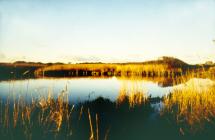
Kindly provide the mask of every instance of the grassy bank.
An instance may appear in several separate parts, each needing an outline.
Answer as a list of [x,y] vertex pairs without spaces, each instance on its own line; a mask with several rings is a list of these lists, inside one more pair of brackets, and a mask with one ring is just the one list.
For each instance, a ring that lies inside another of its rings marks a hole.
[[100,77],[104,76],[109,77],[113,76],[124,77],[157,77],[174,78],[178,77],[192,73],[196,76],[201,76],[206,74],[215,75],[215,73],[213,65],[190,65],[178,59],[170,57],[162,57],[161,59],[150,61],[142,62],[136,63],[138,62],[128,63],[88,63],[74,64],[52,63],[45,63],[47,64],[41,63],[26,62],[4,63],[0,63],[0,79],[4,80],[5,79],[17,79],[28,78],[58,77],[87,77],[89,76]]
[[45,64],[39,63],[25,63],[21,62],[19,63],[0,63],[0,80],[17,79],[34,78],[35,76],[34,77],[34,72],[39,68],[46,66]]
[[154,77],[173,77],[180,76],[191,70],[199,68],[201,68],[197,66],[193,66],[189,65],[182,61],[181,60],[169,57],[164,57],[161,59],[139,63],[90,63],[74,64],[54,65],[42,68],[35,71],[35,75],[38,77],[65,77],[84,76],[133,76]]

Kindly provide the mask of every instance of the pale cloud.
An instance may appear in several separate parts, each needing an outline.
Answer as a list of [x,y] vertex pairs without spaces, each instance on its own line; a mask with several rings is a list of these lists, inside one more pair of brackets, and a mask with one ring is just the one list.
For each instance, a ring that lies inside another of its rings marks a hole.
[[74,61],[75,62],[97,62],[101,60],[100,58],[93,56],[87,56],[89,57],[83,56],[72,56],[70,60]]
[[75,55],[63,55],[65,56],[60,56],[56,59],[61,60],[64,62],[78,63],[87,62],[97,62],[101,61],[101,58],[100,58],[96,56],[90,55],[91,56],[87,55],[83,56]]

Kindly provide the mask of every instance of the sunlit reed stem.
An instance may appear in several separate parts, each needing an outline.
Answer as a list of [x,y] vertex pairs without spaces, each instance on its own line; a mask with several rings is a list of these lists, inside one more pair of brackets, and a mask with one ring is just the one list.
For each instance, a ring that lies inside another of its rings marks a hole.
[[96,128],[97,140],[99,140],[99,127],[98,120],[99,122],[98,116],[96,113]]
[[94,140],[94,133],[92,123],[90,112],[89,107],[88,110],[88,114],[90,126],[90,138],[88,139],[93,140]]

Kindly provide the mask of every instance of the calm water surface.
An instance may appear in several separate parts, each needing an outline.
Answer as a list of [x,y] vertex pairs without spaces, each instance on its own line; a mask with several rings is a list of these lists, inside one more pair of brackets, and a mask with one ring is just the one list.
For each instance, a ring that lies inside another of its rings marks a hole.
[[34,79],[26,80],[8,81],[4,81],[0,82],[0,97],[5,99],[9,96],[17,97],[24,96],[25,98],[30,100],[32,97],[36,98],[40,96],[47,96],[50,91],[55,98],[64,90],[67,88],[70,103],[77,103],[98,98],[98,97],[102,97],[110,99],[111,101],[115,101],[119,95],[120,90],[123,88],[126,90],[128,95],[131,94],[131,90],[135,89],[136,92],[141,92],[147,96],[151,95],[153,97],[161,97],[167,94],[169,94],[172,89],[172,86],[168,87],[160,87],[157,82],[153,82],[142,80],[120,80],[114,77],[112,78],[88,78],[66,79]]

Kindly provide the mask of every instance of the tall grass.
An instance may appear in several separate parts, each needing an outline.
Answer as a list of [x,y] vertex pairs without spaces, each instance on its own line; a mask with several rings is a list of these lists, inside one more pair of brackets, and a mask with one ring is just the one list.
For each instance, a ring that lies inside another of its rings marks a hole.
[[[204,128],[205,123],[215,123],[215,83],[209,79],[201,80],[195,79],[191,80],[185,84],[178,87],[178,86],[174,88],[171,94],[165,97],[163,103],[164,103],[164,107],[161,113],[162,115],[166,115],[169,114],[177,124],[184,128],[183,129],[190,129],[194,131],[194,132],[202,128]],[[181,130],[182,131],[182,127]]]
[[142,82],[140,81],[121,81],[121,85],[117,101],[117,105],[118,103],[119,105],[123,103],[128,99],[129,105],[132,109],[133,108],[137,105],[141,105],[148,99],[147,90],[142,88]]
[[20,129],[20,132],[22,129],[22,133],[26,136],[26,139],[31,139],[33,129],[37,128],[39,133],[39,131],[45,131],[42,133],[47,133],[51,132],[55,134],[57,134],[61,130],[63,122],[67,125],[63,127],[68,130],[66,131],[71,131],[70,125],[69,121],[70,123],[71,114],[74,108],[74,106],[73,106],[69,108],[68,95],[66,90],[63,90],[59,95],[57,99],[54,99],[50,92],[49,92],[47,97],[39,97],[38,99],[32,98],[31,102],[27,102],[25,98],[26,97],[21,96],[17,99],[11,99],[11,97],[8,97],[4,106],[1,107],[1,111],[0,118],[2,118],[2,120],[3,126],[0,126],[6,129],[6,131],[12,129],[16,130]]

